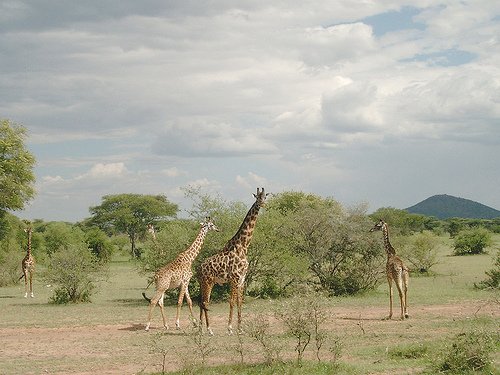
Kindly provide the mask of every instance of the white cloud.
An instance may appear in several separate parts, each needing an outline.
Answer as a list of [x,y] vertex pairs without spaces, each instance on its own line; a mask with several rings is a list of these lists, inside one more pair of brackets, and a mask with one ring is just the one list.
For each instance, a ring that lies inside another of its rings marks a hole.
[[100,163],[96,164],[87,172],[83,174],[76,177],[75,180],[94,179],[112,179],[124,176],[127,172],[127,170],[124,163],[118,162],[120,163],[110,163],[106,164]]
[[249,171],[246,177],[238,175],[236,176],[235,181],[240,187],[251,189],[255,187],[255,186],[260,187],[264,187],[269,185],[269,181],[264,177],[260,176],[255,173]]

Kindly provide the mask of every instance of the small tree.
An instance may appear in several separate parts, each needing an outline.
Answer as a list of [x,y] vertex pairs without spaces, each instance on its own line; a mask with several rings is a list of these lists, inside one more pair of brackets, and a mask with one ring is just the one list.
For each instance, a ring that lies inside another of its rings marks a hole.
[[262,314],[258,314],[255,318],[247,320],[245,324],[245,330],[249,336],[259,343],[263,354],[265,363],[270,364],[281,361],[281,354],[282,348],[270,332],[270,323],[268,317]]
[[492,242],[491,233],[487,230],[483,228],[473,228],[471,229],[467,229],[459,232],[455,239],[454,244],[454,255],[469,255],[480,254],[484,253],[486,247],[490,246]]
[[92,295],[96,289],[96,284],[105,274],[105,270],[102,265],[91,252],[84,242],[79,245],[71,245],[67,247],[61,247],[51,255],[47,269],[43,275],[46,282],[55,285],[54,295],[51,297],[52,302],[60,304],[70,302],[74,303],[83,302],[89,302]]

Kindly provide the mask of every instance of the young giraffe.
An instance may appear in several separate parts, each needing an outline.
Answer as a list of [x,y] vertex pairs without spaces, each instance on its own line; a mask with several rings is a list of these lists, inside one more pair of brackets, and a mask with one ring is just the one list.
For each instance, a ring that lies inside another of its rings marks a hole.
[[148,321],[145,330],[149,330],[154,307],[158,304],[161,311],[164,327],[168,329],[163,303],[165,292],[169,289],[180,288],[177,307],[176,318],[176,327],[180,330],[179,320],[180,310],[185,296],[190,311],[191,319],[194,322],[192,307],[192,301],[189,294],[188,285],[193,274],[191,269],[192,263],[198,254],[204,241],[205,237],[209,230],[220,231],[208,216],[205,221],[201,224],[201,228],[194,242],[184,251],[177,256],[176,259],[159,269],[155,274],[153,280],[155,282],[156,290],[154,295],[150,300],[143,291],[143,297],[150,302],[149,307]]
[[371,232],[381,230],[383,234],[384,246],[387,256],[386,270],[389,287],[390,297],[390,310],[388,319],[391,319],[393,314],[393,299],[392,282],[394,281],[398,290],[401,308],[401,321],[409,317],[407,310],[407,294],[409,278],[409,271],[407,267],[399,257],[397,256],[394,248],[389,241],[389,236],[388,225],[382,219],[369,231]]
[[228,328],[229,334],[232,334],[232,321],[234,304],[237,303],[238,323],[238,331],[241,332],[241,312],[244,284],[248,267],[247,254],[247,250],[251,240],[256,222],[259,210],[265,203],[266,195],[263,187],[261,191],[257,187],[257,194],[253,194],[256,200],[248,212],[236,234],[231,238],[220,252],[206,259],[200,267],[199,274],[201,299],[200,304],[200,325],[203,325],[202,319],[204,313],[208,332],[211,336],[213,333],[209,324],[208,309],[212,289],[215,283],[221,285],[225,283],[229,283],[231,289]]
[[23,273],[19,279],[20,281],[24,276],[25,282],[25,293],[24,297],[27,298],[28,294],[28,276],[29,278],[29,287],[30,297],[32,298],[34,297],[33,288],[33,277],[35,269],[35,260],[32,254],[31,247],[32,228],[28,227],[23,230],[27,233],[28,240],[27,245],[27,252],[26,256],[22,259],[22,269]]

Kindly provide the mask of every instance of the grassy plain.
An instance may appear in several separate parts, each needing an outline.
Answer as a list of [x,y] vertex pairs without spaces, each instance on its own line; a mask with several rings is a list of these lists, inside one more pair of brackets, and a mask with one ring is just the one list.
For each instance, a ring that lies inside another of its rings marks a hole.
[[[210,310],[215,337],[202,336],[202,342],[208,350],[204,372],[200,370],[202,348],[189,324],[187,307],[183,308],[181,318],[182,330],[162,330],[159,309],[154,312],[151,332],[143,331],[148,308],[141,294],[147,283],[146,277],[139,275],[133,263],[117,256],[111,263],[109,279],[101,285],[100,292],[94,296],[92,303],[60,306],[48,303],[53,288],[35,278],[35,299],[24,299],[24,284],[0,288],[0,374],[148,374],[161,371],[164,354],[166,370],[212,374],[236,373],[249,374],[265,373],[308,374],[314,373],[371,374],[417,374],[426,369],[454,335],[472,330],[497,331],[500,326],[499,292],[478,290],[472,286],[486,277],[485,272],[492,268],[493,258],[500,244],[500,236],[496,236],[494,245],[486,255],[458,257],[451,256],[451,242],[445,238],[439,250],[439,263],[434,268],[435,275],[428,277],[412,277],[410,281],[409,298],[410,320],[382,320],[388,313],[388,297],[387,286],[384,282],[373,292],[362,296],[339,298],[325,298],[322,302],[327,319],[321,328],[342,344],[342,354],[336,368],[327,342],[321,352],[321,363],[317,363],[312,344],[305,354],[305,364],[301,367],[277,364],[274,368],[260,365],[264,358],[259,345],[245,334],[239,337],[226,335],[228,303],[213,304]],[[284,360],[292,362],[296,359],[294,340],[286,335],[283,324],[275,318],[274,310],[288,301],[271,301],[246,298],[242,319],[250,321],[261,315],[267,316],[271,324],[269,336],[278,347]],[[171,305],[166,307],[170,326],[174,325],[175,307]],[[497,344],[494,366],[498,369],[500,357]],[[414,352],[421,354],[407,355]]]

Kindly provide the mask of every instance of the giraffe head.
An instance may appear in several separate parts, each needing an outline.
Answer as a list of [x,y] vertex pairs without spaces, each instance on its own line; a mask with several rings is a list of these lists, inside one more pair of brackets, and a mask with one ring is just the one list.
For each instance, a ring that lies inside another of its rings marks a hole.
[[206,228],[208,230],[206,231],[213,230],[219,232],[219,228],[215,225],[210,217],[206,217],[204,222],[200,223],[202,227]]
[[256,203],[259,207],[263,207],[265,204],[265,200],[269,193],[266,194],[263,187],[260,191],[258,187],[257,189],[257,193],[252,195],[256,198]]
[[156,232],[153,224],[148,224],[147,227],[147,232],[153,236],[154,237]]
[[385,224],[386,224],[381,218],[374,226],[374,227],[370,229],[370,232],[379,231],[377,230],[382,230]]

